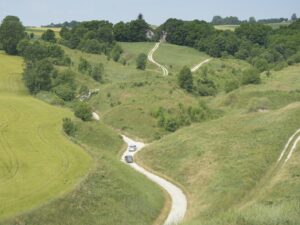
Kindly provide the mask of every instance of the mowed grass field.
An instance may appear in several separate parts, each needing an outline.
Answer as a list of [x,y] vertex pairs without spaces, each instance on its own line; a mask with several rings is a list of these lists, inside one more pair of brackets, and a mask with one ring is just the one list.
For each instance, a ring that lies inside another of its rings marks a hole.
[[21,76],[23,60],[18,57],[8,56],[1,52],[0,57],[0,152],[0,220],[10,217],[20,213],[37,207],[73,189],[75,185],[81,181],[87,173],[92,163],[90,157],[83,149],[69,141],[64,135],[62,129],[62,117],[73,117],[70,111],[53,107],[35,99],[29,96],[24,88]]
[[154,53],[153,58],[158,62],[163,65],[167,67],[167,68],[171,73],[176,75],[184,66],[189,66],[187,67],[191,68],[209,58],[210,58],[210,56],[195,49],[187,47],[175,45],[167,43],[162,43],[157,51]]
[[159,187],[126,165],[120,162],[121,153],[126,148],[120,136],[116,132],[100,122],[93,121],[89,122],[76,121],[77,131],[73,141],[84,147],[90,154],[94,161],[94,165],[86,179],[78,185],[76,189],[63,196],[60,198],[30,212],[2,222],[1,225],[17,225],[21,224],[40,225],[63,225],[67,224],[78,225],[121,225],[125,224],[142,225],[161,225],[155,221],[159,216],[164,205],[164,194]]
[[[150,168],[173,179],[184,187],[189,197],[189,209],[185,224],[190,225],[239,225],[243,224],[252,225],[262,224],[267,225],[277,225],[282,224],[295,225],[300,224],[300,197],[299,192],[300,184],[299,145],[296,149],[292,157],[285,165],[278,168],[270,176],[266,176],[275,166],[279,156],[289,138],[300,126],[299,118],[300,114],[300,96],[294,93],[299,93],[298,89],[300,65],[295,65],[278,72],[273,72],[270,78],[263,76],[263,84],[257,86],[253,85],[243,87],[227,95],[222,94],[212,101],[212,105],[223,108],[227,113],[224,117],[216,120],[210,121],[184,128],[173,134],[165,137],[149,146],[142,152],[138,154],[138,161]],[[253,102],[264,99],[263,103],[269,102],[266,107],[262,104],[261,108],[265,107],[264,111],[250,111]]]
[[30,33],[28,34],[33,33],[35,36],[35,38],[40,38],[45,31],[49,29],[53,30],[55,34],[56,38],[60,38],[59,31],[60,33],[61,28],[56,28],[40,27],[26,27],[26,32]]

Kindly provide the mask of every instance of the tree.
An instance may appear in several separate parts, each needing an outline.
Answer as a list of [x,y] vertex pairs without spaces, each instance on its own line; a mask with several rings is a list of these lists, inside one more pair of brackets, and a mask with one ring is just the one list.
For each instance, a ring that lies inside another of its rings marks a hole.
[[136,68],[141,70],[145,70],[147,62],[147,55],[143,53],[142,53],[140,54],[139,54],[136,60]]
[[66,134],[70,136],[73,136],[76,130],[76,127],[73,121],[69,118],[63,118],[63,129]]
[[23,75],[23,78],[25,82],[25,84],[31,93],[35,94],[42,90],[48,91],[51,87],[51,78],[55,76],[56,72],[53,65],[49,60],[45,59],[41,60],[36,62],[37,63],[32,63],[28,64]]
[[256,21],[255,17],[250,17],[249,19],[249,23],[256,23]]
[[191,70],[186,66],[180,71],[180,72],[178,76],[178,82],[179,86],[189,92],[192,92],[193,88],[193,78]]
[[75,105],[75,109],[74,113],[76,117],[77,117],[84,121],[87,121],[91,120],[92,116],[92,108],[86,103],[84,102],[80,102]]
[[19,18],[14,16],[8,16],[6,17],[5,17],[0,27],[0,44],[1,42],[3,48],[7,54],[11,54],[14,55],[18,53],[17,50],[17,46],[21,39],[22,40],[25,36],[25,29],[21,22]]
[[49,29],[47,30],[42,34],[41,39],[45,41],[55,43],[56,41],[55,34],[53,30]]
[[140,13],[137,18],[139,20],[144,20],[143,14]]
[[128,25],[123,22],[118,22],[120,23],[115,24],[113,29],[115,38],[118,41],[129,41],[129,29]]
[[103,64],[101,63],[93,67],[91,74],[92,78],[97,81],[100,82],[104,81],[103,80],[104,70]]
[[293,15],[292,13],[291,19],[292,21],[296,21],[297,20],[297,16],[295,12]]
[[69,40],[71,36],[71,34],[70,30],[66,27],[62,27],[59,33],[60,33],[60,36],[64,39]]

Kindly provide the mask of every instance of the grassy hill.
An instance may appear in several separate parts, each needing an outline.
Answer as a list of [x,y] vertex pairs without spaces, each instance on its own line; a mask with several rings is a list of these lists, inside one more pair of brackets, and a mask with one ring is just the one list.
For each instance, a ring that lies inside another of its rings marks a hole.
[[67,116],[72,117],[70,111],[53,107],[35,99],[29,96],[23,85],[21,78],[22,66],[22,59],[18,57],[8,56],[1,52],[0,55],[0,116],[1,116],[0,129],[0,220],[21,212],[34,208],[48,201],[52,200],[73,188],[89,170],[91,163],[91,159],[83,149],[72,143],[63,135],[61,127],[62,118]]
[[[175,108],[179,103],[183,103],[188,106],[198,104],[198,99],[186,93],[177,87],[176,76],[169,76],[162,79],[162,75],[158,72],[137,70],[132,64],[124,66],[120,63],[113,62],[112,60],[108,61],[106,57],[99,55],[87,54],[76,50],[72,50],[65,48],[66,52],[72,59],[74,63],[72,69],[77,70],[79,58],[83,57],[93,64],[103,63],[105,70],[105,82],[97,85],[100,90],[99,94],[93,97],[89,102],[100,115],[105,123],[118,129],[125,133],[133,135],[148,141],[152,140],[159,136],[164,135],[166,132],[157,125],[157,120],[150,114],[162,106],[170,108]],[[133,55],[137,52],[147,52],[145,45],[151,49],[154,44],[140,44],[140,50],[130,50],[136,48],[134,44],[127,44],[126,52]],[[87,75],[82,75],[80,79],[86,78],[85,83],[86,85],[95,87],[95,82],[91,81]]]
[[299,151],[296,151],[291,160],[281,167],[273,171],[281,151],[291,135],[299,128],[300,107],[299,103],[300,97],[297,84],[299,79],[300,64],[272,74],[271,78],[264,77],[262,85],[243,87],[227,95],[220,95],[211,101],[211,105],[224,109],[227,113],[224,117],[182,129],[174,134],[165,137],[151,145],[138,155],[139,161],[156,171],[166,175],[185,187],[189,197],[190,205],[185,224],[222,225],[236,225],[245,224],[249,225],[264,224],[268,225],[283,224],[295,225],[300,223],[298,215],[300,211],[298,190],[300,186],[299,177]]
[[[22,58],[9,56],[1,52],[0,69],[0,102],[2,106],[0,112],[1,117],[5,118],[0,125],[0,149],[1,153],[0,162],[0,198],[1,202],[0,211],[0,224],[44,224],[53,225],[70,223],[79,225],[84,224],[134,224],[138,225],[159,224],[164,217],[159,217],[164,206],[164,193],[153,183],[127,166],[120,162],[120,156],[125,147],[121,138],[116,132],[99,122],[82,122],[74,118],[77,128],[73,143],[64,136],[61,128],[63,117],[73,117],[69,110],[51,106],[28,95],[21,79],[22,67]],[[80,74],[76,74],[76,82],[94,87],[98,87],[97,83],[87,76]],[[44,92],[39,94],[39,98],[44,100],[53,94]],[[79,180],[85,175],[85,179]]]

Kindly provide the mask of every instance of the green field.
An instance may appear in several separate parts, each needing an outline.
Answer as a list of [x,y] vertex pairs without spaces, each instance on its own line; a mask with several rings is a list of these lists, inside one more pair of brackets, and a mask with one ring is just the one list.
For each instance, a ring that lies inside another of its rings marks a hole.
[[43,33],[47,30],[50,29],[54,31],[55,33],[56,38],[60,38],[59,32],[61,28],[55,28],[39,27],[27,27],[26,30],[26,32],[30,34],[31,33],[33,33],[35,36],[35,38],[40,38]]
[[70,111],[53,107],[35,99],[29,96],[23,85],[21,78],[22,66],[23,60],[18,57],[8,56],[1,52],[0,55],[0,116],[2,119],[0,125],[0,206],[0,220],[11,216],[37,207],[73,189],[75,184],[79,183],[87,173],[91,164],[91,159],[83,149],[69,141],[63,134],[61,127],[62,119],[67,116],[73,117]]
[[[300,189],[299,172],[300,167],[298,162],[300,155],[299,146],[291,159],[285,166],[278,169],[270,176],[266,176],[276,163],[281,151],[291,135],[299,128],[300,105],[299,103],[300,97],[298,89],[300,65],[296,65],[279,72],[273,72],[270,78],[263,76],[263,84],[246,86],[226,95],[222,94],[211,100],[211,105],[227,112],[225,116],[219,119],[193,125],[165,137],[151,145],[138,155],[139,161],[148,167],[171,178],[182,185],[188,193],[190,205],[185,224],[218,225],[238,225],[242,224],[253,225],[261,224],[268,225],[286,224],[295,225],[300,223],[299,187]],[[259,106],[256,111],[249,111],[252,105],[256,101],[268,104]],[[267,110],[259,111],[260,107]]]
[[238,27],[240,26],[238,25],[215,25],[215,27],[214,25],[215,29],[220,30],[228,30],[233,31]]
[[184,66],[187,66],[191,68],[196,65],[209,58],[210,58],[208,55],[192,48],[174,45],[172,44],[165,43],[161,44],[159,48],[154,54],[154,59],[161,64],[167,67],[168,70],[172,73],[176,75]]

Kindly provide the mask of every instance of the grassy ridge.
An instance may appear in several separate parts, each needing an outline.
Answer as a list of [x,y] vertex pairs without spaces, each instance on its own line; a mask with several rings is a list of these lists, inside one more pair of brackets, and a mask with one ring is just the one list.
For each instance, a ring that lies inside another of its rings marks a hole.
[[72,189],[82,176],[86,174],[90,166],[91,160],[89,156],[79,147],[70,142],[62,133],[61,126],[62,118],[66,116],[72,117],[70,111],[56,108],[34,99],[28,95],[23,86],[21,81],[22,59],[17,57],[8,56],[1,52],[0,57],[0,115],[2,119],[0,126],[0,200],[0,219],[6,218],[15,214],[35,207],[56,197],[56,196]]
[[[249,225],[264,224],[270,225],[281,224],[299,224],[299,194],[297,190],[300,186],[297,160],[299,152],[294,155],[292,160],[271,179],[263,181],[268,185],[268,189],[264,190],[263,194],[254,199],[255,204],[247,207],[242,210],[236,210],[246,202],[248,193],[256,187],[270,168],[275,164],[280,153],[288,139],[299,127],[300,106],[299,104],[300,96],[293,96],[297,87],[298,73],[300,66],[298,65],[273,74],[271,78],[265,78],[262,85],[244,87],[232,93],[237,97],[230,100],[234,103],[238,102],[239,108],[228,106],[224,107],[229,114],[220,119],[203,123],[186,128],[164,138],[150,146],[138,155],[139,159],[154,170],[167,175],[183,185],[189,193],[190,207],[186,224],[224,225],[230,224],[236,225],[245,224]],[[254,98],[259,91],[264,98],[270,99],[273,105],[265,112],[248,112],[248,103],[243,100]],[[216,106],[225,106],[221,103],[230,95],[221,95],[211,103]],[[267,92],[275,89],[280,92]]]

